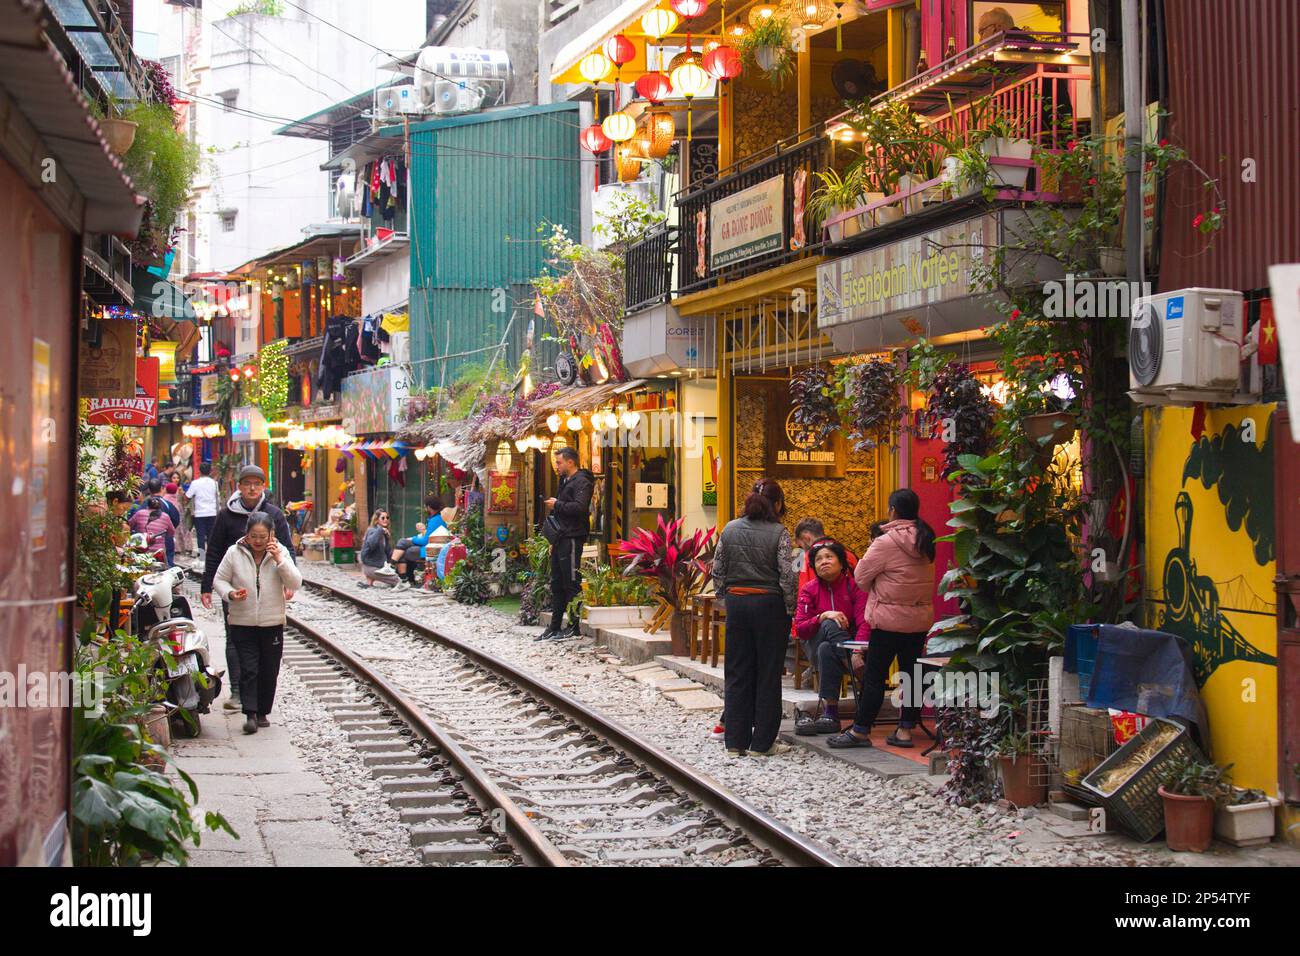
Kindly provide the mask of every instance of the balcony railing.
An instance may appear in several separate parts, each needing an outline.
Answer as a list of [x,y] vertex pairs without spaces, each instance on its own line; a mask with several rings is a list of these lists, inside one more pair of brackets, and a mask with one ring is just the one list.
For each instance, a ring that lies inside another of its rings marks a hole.
[[673,290],[673,273],[678,247],[678,229],[665,224],[656,228],[642,240],[628,247],[625,254],[625,312],[631,314],[640,310],[669,301]]
[[[678,247],[678,293],[683,294],[707,288],[720,281],[730,281],[815,254],[821,250],[820,237],[808,235],[801,244],[794,241],[796,225],[795,204],[795,175],[802,170],[805,175],[803,193],[805,201],[814,184],[812,173],[829,165],[831,143],[828,137],[806,131],[781,141],[772,147],[721,170],[714,180],[677,194],[675,198],[679,213],[679,228],[683,238]],[[782,244],[776,251],[715,269],[710,265],[711,204],[778,176],[783,178],[784,188],[782,205],[783,225]],[[703,229],[698,231],[702,221],[697,217],[703,212]]]

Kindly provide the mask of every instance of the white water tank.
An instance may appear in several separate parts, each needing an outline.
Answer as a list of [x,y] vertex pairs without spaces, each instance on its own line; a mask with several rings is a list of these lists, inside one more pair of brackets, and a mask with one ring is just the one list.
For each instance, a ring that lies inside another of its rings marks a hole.
[[441,113],[469,112],[504,102],[511,69],[509,56],[506,51],[455,47],[426,47],[419,52],[414,73],[421,100],[430,111]]

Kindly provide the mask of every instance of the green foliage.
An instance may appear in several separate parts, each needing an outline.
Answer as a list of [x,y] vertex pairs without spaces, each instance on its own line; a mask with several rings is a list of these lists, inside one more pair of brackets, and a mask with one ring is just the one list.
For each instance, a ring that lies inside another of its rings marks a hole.
[[791,31],[788,21],[782,16],[773,16],[760,21],[739,41],[738,48],[741,55],[749,59],[758,67],[756,51],[761,48],[770,48],[777,51],[778,59],[772,69],[766,72],[769,79],[774,85],[780,85],[793,74],[795,64],[792,54],[793,43]]
[[175,126],[175,114],[168,104],[140,102],[130,107],[122,117],[138,124],[132,145],[124,158],[128,172],[137,190],[149,198],[148,228],[164,250],[169,243],[170,233],[188,199],[192,183],[199,169],[200,155],[197,145]]
[[492,553],[485,541],[484,503],[480,501],[466,508],[454,524],[453,530],[466,549],[468,555],[455,565],[444,586],[458,603],[470,605],[484,605],[492,595],[494,580],[491,569]]
[[[624,283],[622,248],[595,250],[574,240],[562,225],[545,223],[537,227],[546,253],[546,271],[532,279],[532,285],[544,303],[545,312],[555,324],[560,337],[544,336],[548,340],[560,342],[567,347],[570,335],[590,346],[597,330],[604,325],[617,338],[623,327]],[[627,202],[609,226],[622,236],[629,237],[637,234],[638,230],[652,228],[647,205]]]
[[[104,449],[97,427],[84,423],[84,402],[82,416],[78,423],[78,457],[76,499],[76,590],[79,605],[89,610],[92,593],[103,590],[124,589],[130,585],[130,575],[118,568],[122,560],[117,551],[117,542],[125,542],[126,530],[123,520],[111,512],[106,502],[105,493],[108,489],[101,477],[98,457]],[[125,431],[119,428],[110,430],[111,455],[125,455]],[[122,468],[116,490],[132,491],[139,480],[132,470]]]
[[83,703],[95,697],[89,690],[97,681],[102,687],[102,715],[92,715],[84,705],[73,710],[72,787],[72,846],[77,866],[131,866],[154,860],[175,865],[186,865],[189,845],[199,846],[203,831],[223,830],[238,836],[219,813],[207,812],[200,821],[193,813],[199,797],[196,784],[180,767],[173,767],[179,782],[158,770],[169,759],[165,750],[145,738],[140,729],[152,706],[165,698],[157,649],[120,630],[107,639],[96,638],[97,621],[108,611],[109,597],[106,588],[94,594],[94,615],[87,617],[74,658],[74,674]]
[[230,18],[251,14],[275,17],[281,17],[284,13],[284,3],[279,0],[251,0],[251,2],[245,2],[238,5],[229,11],[226,16]]
[[483,398],[506,391],[510,388],[514,377],[513,373],[503,361],[492,363],[490,358],[484,358],[461,366],[452,383],[439,396],[442,411],[429,416],[455,421],[466,420]]
[[617,568],[605,565],[583,568],[582,577],[582,597],[585,604],[590,607],[647,606],[654,603],[653,590],[648,580],[638,575],[631,575]]
[[862,179],[866,190],[888,194],[894,192],[901,174],[918,172],[934,148],[935,138],[915,114],[902,103],[894,103],[876,108],[871,107],[868,100],[849,105],[852,111],[844,120],[850,127],[865,136],[863,147]]
[[273,421],[279,418],[287,403],[289,382],[288,375],[289,365],[287,351],[288,340],[281,339],[264,344],[258,354],[258,372],[256,380],[256,402],[267,421]]
[[855,449],[862,450],[890,444],[902,424],[902,408],[900,396],[902,377],[898,367],[890,358],[840,364],[835,370],[838,395],[837,405],[844,427],[854,442]]
[[551,546],[542,534],[534,534],[527,539],[522,548],[525,553],[528,565],[528,573],[525,589],[521,598],[519,617],[519,623],[529,625],[537,624],[541,613],[549,609],[551,596],[549,573]]
[[865,190],[864,166],[861,162],[851,165],[843,175],[832,169],[813,172],[820,182],[807,199],[807,211],[814,228],[820,227],[826,220],[836,214],[856,208],[862,201]]
[[592,228],[592,234],[606,240],[607,244],[602,251],[618,259],[618,266],[622,267],[622,258],[628,247],[642,239],[667,218],[667,214],[651,203],[640,199],[635,193],[620,191],[613,196],[600,219]]
[[1232,765],[1220,766],[1211,762],[1203,762],[1193,757],[1179,756],[1169,761],[1163,772],[1161,784],[1168,793],[1184,796],[1209,798],[1219,805],[1225,805],[1234,797],[1231,782]]

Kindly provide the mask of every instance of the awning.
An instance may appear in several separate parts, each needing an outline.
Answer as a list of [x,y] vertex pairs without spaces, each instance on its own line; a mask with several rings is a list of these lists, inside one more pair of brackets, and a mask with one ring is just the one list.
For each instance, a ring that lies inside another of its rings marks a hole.
[[134,271],[132,281],[135,296],[134,305],[137,310],[150,317],[197,323],[197,316],[189,297],[177,286],[163,278],[142,269]]
[[531,422],[512,437],[518,438],[545,428],[547,419],[550,415],[561,412],[581,415],[595,410],[617,399],[619,395],[633,390],[646,383],[641,378],[627,382],[614,382],[592,386],[572,386],[561,388],[551,395],[534,403],[532,407],[533,415]]
[[[621,32],[640,19],[642,15],[659,4],[659,0],[626,0],[622,4],[562,48],[553,60],[550,79],[551,83],[574,83],[579,84],[587,82],[577,73],[576,66],[584,56],[596,49],[609,37]],[[645,70],[643,65],[638,71],[633,64],[627,64],[622,72],[625,76]],[[637,58],[642,60],[644,45],[640,45]]]

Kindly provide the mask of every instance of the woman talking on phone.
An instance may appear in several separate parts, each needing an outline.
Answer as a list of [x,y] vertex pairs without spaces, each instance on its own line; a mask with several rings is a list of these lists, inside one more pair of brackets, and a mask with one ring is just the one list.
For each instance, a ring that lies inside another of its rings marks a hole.
[[252,734],[269,725],[268,716],[272,708],[282,653],[287,601],[302,584],[301,574],[276,541],[274,520],[264,512],[252,512],[248,517],[244,536],[227,550],[215,574],[214,589],[220,598],[229,603],[228,638],[235,646],[240,664],[239,695],[245,717],[243,733]]

